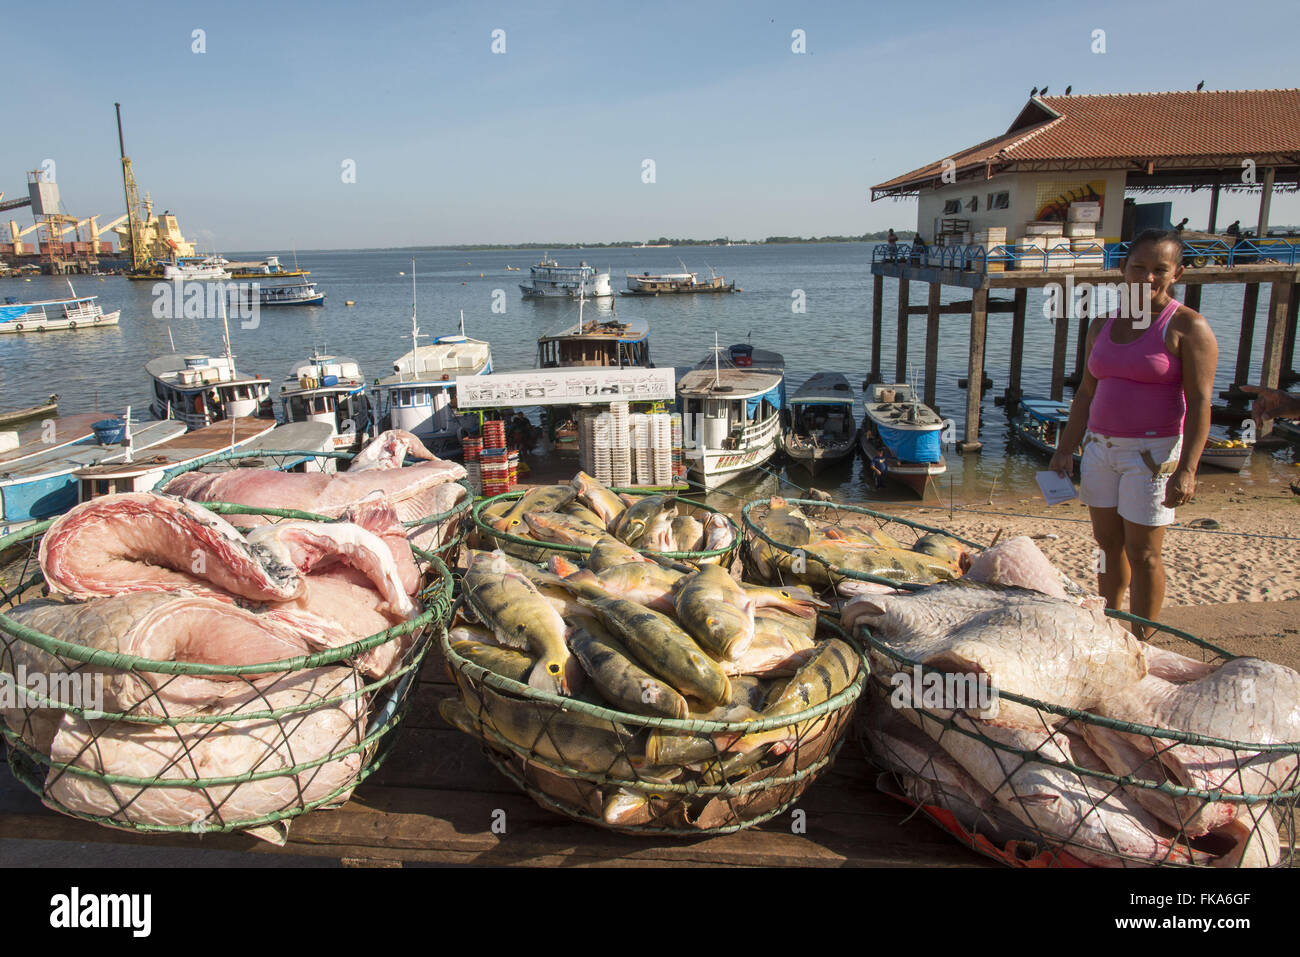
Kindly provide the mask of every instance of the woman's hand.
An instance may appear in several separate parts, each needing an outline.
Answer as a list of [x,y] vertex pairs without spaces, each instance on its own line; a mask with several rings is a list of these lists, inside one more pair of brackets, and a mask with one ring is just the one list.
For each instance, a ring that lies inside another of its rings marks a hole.
[[1166,487],[1166,492],[1163,504],[1166,508],[1177,508],[1189,502],[1194,494],[1196,485],[1195,469],[1180,468],[1173,473]]
[[1066,450],[1058,449],[1053,455],[1049,465],[1049,469],[1056,472],[1063,477],[1068,479],[1071,478],[1074,470],[1074,463],[1072,453]]

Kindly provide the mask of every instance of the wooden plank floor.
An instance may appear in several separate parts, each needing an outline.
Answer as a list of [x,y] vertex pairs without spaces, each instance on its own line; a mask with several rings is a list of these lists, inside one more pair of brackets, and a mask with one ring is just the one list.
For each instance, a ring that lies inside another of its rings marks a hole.
[[[304,815],[292,824],[289,842],[282,848],[242,835],[139,834],[105,828],[51,811],[0,767],[0,838],[131,844],[323,856],[372,867],[411,861],[454,865],[637,866],[671,865],[746,866],[977,866],[987,863],[920,817],[908,820],[908,808],[873,789],[874,774],[852,740],[846,742],[834,766],[807,791],[797,806],[806,812],[806,833],[792,834],[790,814],[738,833],[701,838],[631,837],[572,821],[540,807],[495,770],[471,738],[445,725],[437,711],[437,701],[454,692],[436,649],[429,656],[398,741],[383,767],[360,787],[346,807]],[[492,833],[493,814],[505,812],[505,834]]]

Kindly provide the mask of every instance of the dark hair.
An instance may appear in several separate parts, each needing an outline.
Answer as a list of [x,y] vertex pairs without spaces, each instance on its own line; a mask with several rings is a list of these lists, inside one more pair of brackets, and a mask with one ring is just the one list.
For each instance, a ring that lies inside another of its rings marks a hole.
[[1130,243],[1128,252],[1130,256],[1140,245],[1148,243],[1156,245],[1167,243],[1173,244],[1177,251],[1177,262],[1181,265],[1183,249],[1183,239],[1177,231],[1172,229],[1148,228],[1137,234]]

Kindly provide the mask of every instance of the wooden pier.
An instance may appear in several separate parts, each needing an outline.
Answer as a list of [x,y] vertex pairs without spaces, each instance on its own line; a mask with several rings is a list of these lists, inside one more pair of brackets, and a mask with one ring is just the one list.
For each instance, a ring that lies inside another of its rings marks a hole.
[[[883,313],[886,279],[897,280],[897,332],[895,356],[896,381],[906,380],[909,321],[912,316],[926,316],[923,401],[933,406],[938,375],[938,343],[943,315],[970,315],[969,357],[965,371],[967,387],[963,438],[958,447],[964,452],[980,451],[981,390],[969,388],[969,384],[984,382],[989,315],[1011,315],[1010,360],[1004,400],[1012,408],[1021,396],[1028,290],[1065,284],[1068,275],[1076,286],[1122,283],[1121,270],[1092,267],[996,272],[950,269],[906,261],[873,261],[871,377],[881,382]],[[1278,388],[1299,380],[1294,364],[1300,289],[1300,267],[1275,263],[1187,267],[1182,280],[1184,303],[1199,310],[1203,285],[1231,283],[1245,286],[1233,384],[1220,394],[1230,409],[1247,415],[1248,397],[1239,387],[1248,383],[1261,286],[1268,286],[1269,296],[1264,331],[1261,385]],[[1066,385],[1077,386],[1082,373],[1088,320],[1061,314],[1063,307],[1055,314],[1049,398],[1062,400]],[[940,303],[944,285],[971,291],[969,300]],[[915,281],[929,285],[925,305],[912,305],[910,285]],[[1057,296],[1058,307],[1066,306],[1064,296]],[[1231,344],[1220,342],[1221,352],[1226,353]],[[1010,296],[989,295],[1005,290]]]

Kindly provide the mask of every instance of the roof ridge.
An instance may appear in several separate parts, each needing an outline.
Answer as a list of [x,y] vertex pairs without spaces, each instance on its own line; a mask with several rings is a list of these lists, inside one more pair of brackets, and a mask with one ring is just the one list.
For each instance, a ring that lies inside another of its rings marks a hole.
[[1037,96],[1041,100],[1076,100],[1084,98],[1093,98],[1146,97],[1196,93],[1202,96],[1206,94],[1231,95],[1250,93],[1300,93],[1300,87],[1288,88],[1266,88],[1239,90],[1206,90],[1198,91],[1194,89],[1157,91],[1105,93],[1082,93],[1069,95]]
[[1054,125],[1061,123],[1065,119],[1065,115],[1059,115],[1027,131],[1025,135],[1014,141],[1003,149],[1001,152],[1010,153],[1010,152]]

